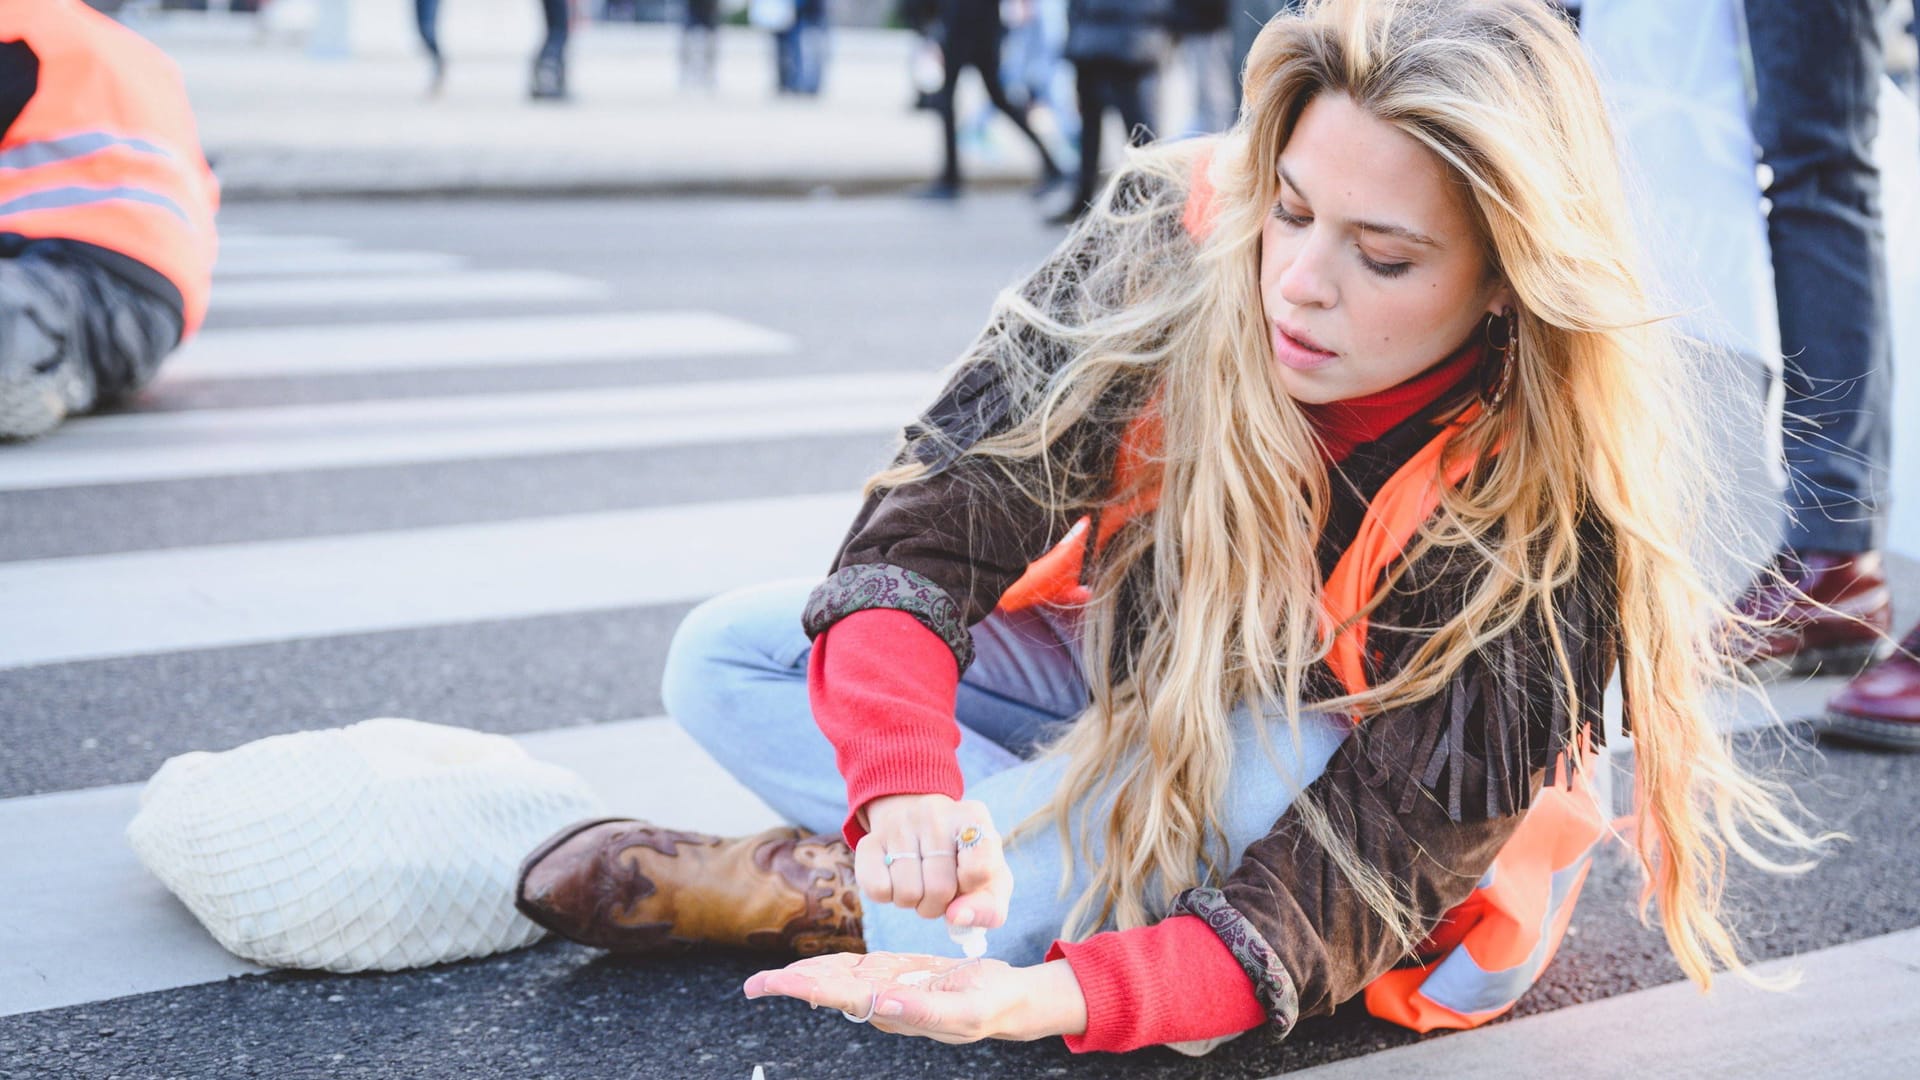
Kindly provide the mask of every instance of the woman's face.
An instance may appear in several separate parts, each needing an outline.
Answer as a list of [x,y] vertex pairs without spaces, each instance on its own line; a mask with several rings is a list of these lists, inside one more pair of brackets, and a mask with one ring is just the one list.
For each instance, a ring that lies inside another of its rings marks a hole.
[[1279,384],[1297,401],[1314,404],[1343,400],[1384,390],[1417,375],[1465,343],[1487,313],[1511,309],[1511,291],[1498,279],[1489,280],[1487,259],[1473,225],[1466,196],[1437,157],[1410,136],[1357,107],[1345,95],[1324,93],[1307,105],[1277,165],[1283,191],[1262,229],[1260,287]]

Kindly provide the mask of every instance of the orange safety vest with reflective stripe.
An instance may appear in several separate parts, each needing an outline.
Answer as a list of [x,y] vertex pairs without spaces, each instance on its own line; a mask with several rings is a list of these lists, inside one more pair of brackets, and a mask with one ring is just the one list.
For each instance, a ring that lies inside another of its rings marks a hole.
[[[1570,787],[1549,786],[1537,793],[1521,822],[1467,899],[1451,909],[1416,951],[1417,964],[1387,972],[1364,988],[1365,1007],[1375,1016],[1417,1031],[1478,1026],[1508,1011],[1545,968],[1562,940],[1592,859],[1609,826],[1599,810],[1588,769],[1572,770],[1563,756],[1558,771],[1572,777]],[[1327,664],[1350,694],[1368,688],[1364,663],[1367,620],[1359,616],[1396,558],[1439,505],[1442,484],[1458,485],[1475,463],[1466,457],[1444,460],[1449,440],[1480,413],[1476,403],[1457,416],[1384,483],[1369,505],[1355,537],[1322,586],[1322,632],[1332,638]],[[1097,552],[1127,520],[1156,507],[1159,491],[1147,464],[1161,434],[1158,412],[1150,405],[1128,428],[1121,445],[1111,500],[1095,517],[1081,519],[1060,542],[1032,564],[1001,598],[1000,608],[1015,610],[1041,604],[1084,604],[1083,563],[1088,550]],[[1184,219],[1189,232],[1202,237],[1208,223],[1207,157],[1202,155]]]
[[87,243],[125,255],[160,274],[180,292],[184,337],[198,328],[205,314],[216,247],[214,219],[219,187],[202,153],[192,112],[177,67],[156,46],[77,0],[18,0],[0,4],[0,42],[24,42],[39,60],[37,89],[0,140],[0,232],[38,239],[60,238]]

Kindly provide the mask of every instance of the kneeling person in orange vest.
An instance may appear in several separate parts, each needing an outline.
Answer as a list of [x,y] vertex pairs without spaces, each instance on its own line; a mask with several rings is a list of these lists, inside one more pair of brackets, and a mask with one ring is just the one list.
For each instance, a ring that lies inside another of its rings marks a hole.
[[158,48],[77,0],[0,4],[0,439],[26,439],[49,432],[65,418],[129,393],[151,380],[163,358],[196,330],[204,316],[216,246],[214,221],[219,189],[199,146],[194,119],[177,68]]

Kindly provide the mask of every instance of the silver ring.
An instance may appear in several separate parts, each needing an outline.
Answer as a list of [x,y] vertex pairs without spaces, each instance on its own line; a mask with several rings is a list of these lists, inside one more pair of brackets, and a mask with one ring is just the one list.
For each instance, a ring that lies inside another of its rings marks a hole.
[[935,851],[931,852],[922,853],[920,857],[924,859],[935,858],[957,858],[957,851]]
[[841,1009],[843,1017],[855,1023],[867,1023],[874,1014],[877,1004],[877,986],[870,991],[870,1001],[869,1008],[865,1016],[857,1017]]
[[890,868],[895,861],[910,859],[918,860],[922,858],[922,854],[915,852],[900,852],[898,853],[884,853],[883,858],[883,867]]

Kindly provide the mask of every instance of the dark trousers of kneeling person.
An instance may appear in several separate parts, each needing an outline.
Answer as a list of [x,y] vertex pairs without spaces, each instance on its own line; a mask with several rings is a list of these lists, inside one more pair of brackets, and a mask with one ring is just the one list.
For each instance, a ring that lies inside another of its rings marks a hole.
[[138,261],[94,245],[62,239],[31,239],[15,234],[0,234],[0,439],[26,439],[47,433],[64,419],[133,393],[152,378],[164,357],[179,344],[183,326],[182,303],[177,289]]
[[1041,159],[1042,173],[1037,190],[1044,191],[1059,182],[1064,175],[1043,141],[1030,125],[1027,108],[1015,106],[1006,95],[1001,79],[998,31],[989,39],[977,34],[958,34],[950,27],[948,41],[943,45],[944,81],[936,100],[943,127],[944,163],[940,178],[927,192],[932,196],[949,196],[958,194],[962,181],[959,165],[956,96],[957,83],[963,71],[970,67],[977,71],[995,108],[1011,120],[1037,151]]
[[1082,123],[1081,161],[1075,198],[1068,211],[1070,215],[1092,204],[1099,186],[1104,110],[1111,109],[1120,115],[1130,145],[1139,146],[1151,141],[1155,123],[1151,107],[1152,82],[1157,70],[1153,65],[1111,60],[1076,60],[1075,64],[1078,105]]

